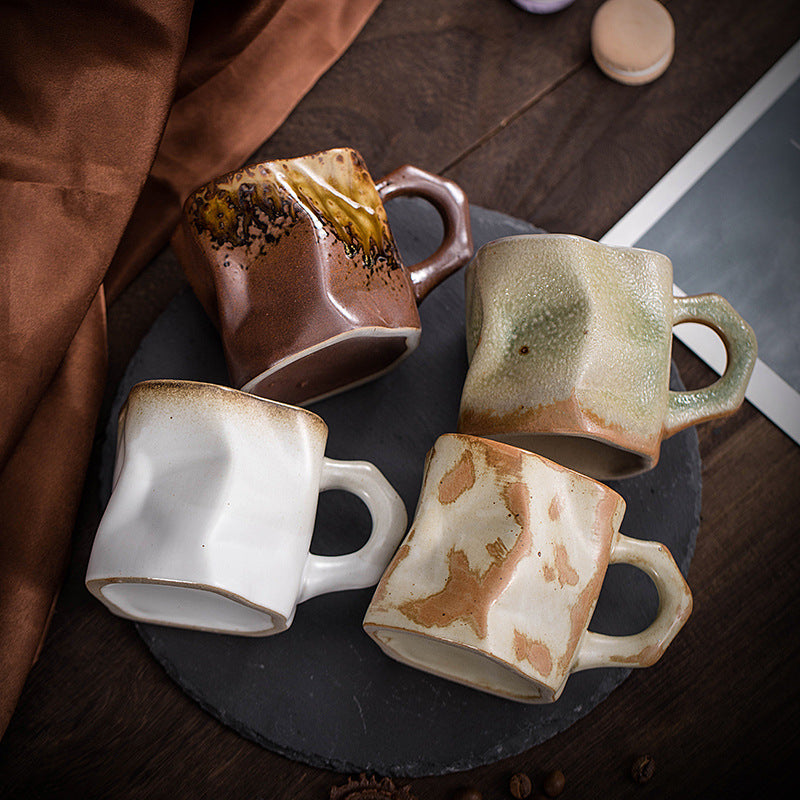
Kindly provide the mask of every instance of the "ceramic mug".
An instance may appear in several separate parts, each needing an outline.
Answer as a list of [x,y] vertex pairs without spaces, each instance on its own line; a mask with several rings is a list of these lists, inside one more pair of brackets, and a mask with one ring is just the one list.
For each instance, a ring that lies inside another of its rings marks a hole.
[[[466,196],[454,183],[412,166],[403,166],[375,184],[356,150],[340,148],[298,158],[256,164],[224,176],[195,191],[188,199],[173,244],[193,289],[220,332],[232,383],[246,391],[289,403],[306,404],[380,376],[416,348],[421,334],[418,303],[443,279],[466,263],[473,252]],[[400,195],[416,195],[429,201],[443,218],[445,236],[438,250],[419,264],[404,267],[390,230],[383,202]]]
[[[405,531],[406,513],[401,499],[374,465],[364,462],[337,461],[324,457],[328,426],[311,412],[219,386],[185,381],[148,381],[134,385],[120,414],[113,491],[94,541],[86,577],[86,587],[114,613],[137,621],[252,636],[266,636],[288,629],[298,603],[324,593],[375,585]],[[372,516],[372,531],[364,547],[353,553],[330,557],[309,554],[319,492],[338,488],[358,495]]]
[[[419,503],[413,525],[379,583],[364,620],[364,628],[386,654],[406,664],[483,691],[525,703],[547,703],[558,699],[571,673],[601,667],[646,667],[657,661],[691,613],[691,593],[667,548],[660,543],[629,538],[618,531],[626,507],[623,498],[606,486],[527,451],[482,438],[448,433],[437,440],[427,459]],[[609,563],[629,563],[650,575],[660,596],[656,619],[643,632],[626,636],[610,636],[587,631]]]
[[[469,367],[462,393],[458,430],[529,449],[597,479],[622,478],[648,470],[657,464],[662,440],[689,426],[733,413],[741,404],[758,353],[753,331],[723,297],[713,294],[673,298],[671,261],[663,254],[634,248],[610,246],[572,235],[524,235],[495,240],[480,249],[466,271],[466,320]],[[729,359],[724,375],[705,389],[679,392],[669,391],[673,325],[691,321],[710,326],[723,339]]]

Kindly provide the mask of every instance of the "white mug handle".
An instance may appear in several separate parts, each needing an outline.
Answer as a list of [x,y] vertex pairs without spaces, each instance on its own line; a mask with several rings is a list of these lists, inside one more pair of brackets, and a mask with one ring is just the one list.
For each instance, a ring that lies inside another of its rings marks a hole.
[[655,663],[684,624],[692,610],[692,596],[688,586],[668,549],[659,542],[638,540],[617,533],[612,546],[610,563],[628,563],[649,574],[655,584],[659,598],[659,605],[655,620],[645,630],[633,635],[613,636],[587,631],[581,641],[572,672],[601,667],[646,667]]
[[322,556],[309,553],[305,566],[298,603],[318,595],[340,590],[364,588],[377,583],[405,533],[407,516],[403,501],[378,468],[370,463],[361,461],[339,461],[324,457],[320,491],[339,489],[355,493],[366,505],[372,518],[372,530],[369,538],[362,548],[352,553],[335,556]]

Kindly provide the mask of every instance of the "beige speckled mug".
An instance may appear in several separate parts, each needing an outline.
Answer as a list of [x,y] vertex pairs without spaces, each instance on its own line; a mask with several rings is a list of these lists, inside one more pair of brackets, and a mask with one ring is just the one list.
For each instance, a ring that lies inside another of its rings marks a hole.
[[[662,440],[691,425],[731,414],[740,406],[758,353],[753,331],[722,296],[711,294],[673,298],[671,261],[664,255],[640,249],[610,246],[572,235],[516,235],[489,243],[480,249],[466,271],[466,321],[469,368],[462,394],[458,431],[503,441],[535,452],[597,479],[622,478],[648,470],[657,464]],[[703,390],[676,392],[669,390],[673,325],[684,322],[700,322],[718,332],[728,352],[725,375]]]
[[[419,503],[412,527],[380,581],[364,620],[364,629],[390,657],[414,667],[493,694],[526,703],[547,703],[558,699],[571,673],[597,667],[646,667],[656,662],[690,615],[692,596],[668,549],[660,543],[629,538],[618,531],[626,507],[623,498],[608,487],[529,452],[490,440],[459,434],[442,435],[428,455]],[[610,636],[587,631],[609,563],[628,562],[649,574],[656,586],[660,600],[656,619],[643,631],[629,636]]]

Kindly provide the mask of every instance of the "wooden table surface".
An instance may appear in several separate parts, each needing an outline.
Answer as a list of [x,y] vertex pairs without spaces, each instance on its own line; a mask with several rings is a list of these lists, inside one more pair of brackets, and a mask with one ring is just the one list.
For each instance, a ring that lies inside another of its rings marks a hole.
[[[256,155],[258,159],[294,156],[342,144],[360,149],[375,177],[409,162],[458,181],[473,203],[518,216],[552,232],[569,232],[599,239],[800,36],[798,0],[668,0],[676,26],[676,58],[666,74],[650,86],[621,86],[602,76],[589,55],[589,27],[600,0],[578,0],[566,11],[547,17],[526,14],[506,0],[385,0],[353,44]],[[692,617],[658,665],[635,672],[597,708],[569,729],[525,753],[465,773],[403,781],[420,800],[450,797],[459,786],[473,785],[487,798],[508,798],[508,778],[518,770],[538,781],[556,767],[566,775],[564,798],[627,797],[777,797],[787,793],[800,750],[798,716],[798,601],[800,448],[747,403],[735,417],[698,428],[704,477],[701,527],[689,577],[695,600]],[[296,763],[245,740],[202,711],[165,675],[129,623],[110,615],[82,586],[90,547],[100,517],[98,436],[75,535],[72,559],[48,638],[0,747],[0,797],[134,797],[327,798],[331,786],[344,783],[346,776]],[[110,375],[100,432],[104,429],[115,388],[141,337],[185,282],[174,259],[164,259],[141,275],[109,311]],[[714,373],[678,342],[673,355],[689,388],[709,382]],[[635,755],[647,752],[657,759],[656,776],[642,787],[628,774]]]

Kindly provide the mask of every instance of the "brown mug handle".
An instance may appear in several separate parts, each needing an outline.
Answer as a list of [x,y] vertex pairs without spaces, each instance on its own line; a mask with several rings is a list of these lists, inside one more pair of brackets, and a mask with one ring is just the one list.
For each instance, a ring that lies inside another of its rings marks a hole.
[[383,203],[395,197],[406,195],[418,196],[430,202],[441,216],[444,227],[444,238],[438,249],[429,257],[407,269],[413,286],[416,300],[419,304],[435,286],[466,263],[473,255],[473,247],[468,200],[462,189],[453,182],[411,165],[404,165],[384,177],[376,186]]

